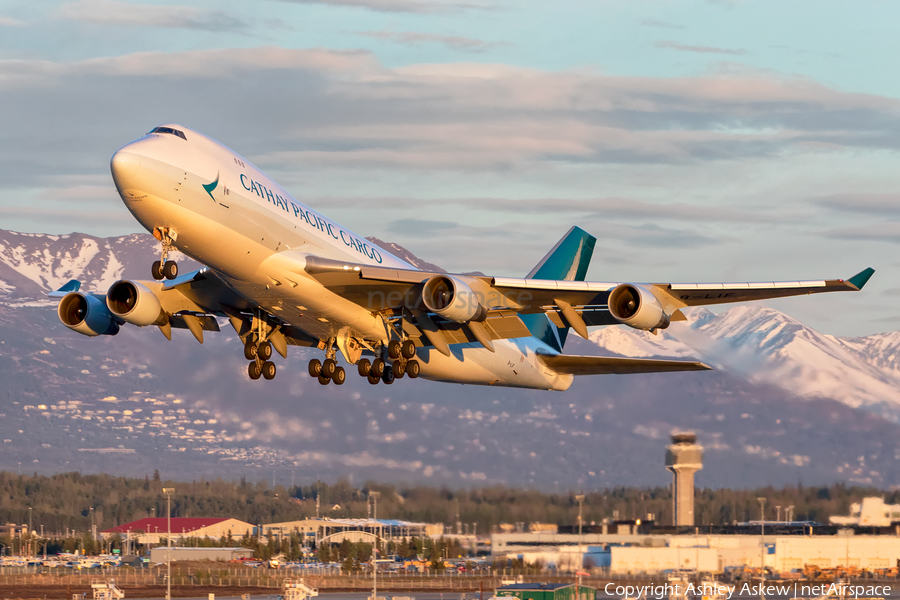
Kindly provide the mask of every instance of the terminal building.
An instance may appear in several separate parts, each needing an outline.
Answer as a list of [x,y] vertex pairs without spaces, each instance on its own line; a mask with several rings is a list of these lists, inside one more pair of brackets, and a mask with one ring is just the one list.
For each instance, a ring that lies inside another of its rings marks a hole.
[[888,527],[895,523],[900,521],[900,505],[894,505],[886,504],[883,498],[877,497],[869,497],[863,499],[861,503],[852,503],[849,516],[830,516],[830,524],[863,527]]
[[585,527],[580,535],[571,527],[529,532],[500,532],[491,537],[491,555],[496,560],[520,559],[528,563],[539,563],[562,570],[573,570],[585,567],[601,567],[618,574],[659,573],[670,569],[717,573],[730,569],[751,568],[787,572],[812,566],[822,569],[841,567],[874,570],[900,566],[900,505],[886,504],[882,498],[867,498],[851,507],[851,515],[830,517],[830,527],[807,521],[753,521],[715,528],[716,532],[700,535],[694,524],[694,474],[702,468],[702,449],[693,433],[674,434],[665,456],[665,466],[673,475],[672,489],[674,521],[672,528],[639,521],[609,522]]
[[[397,541],[440,536],[444,534],[444,525],[399,520],[379,519],[310,519],[262,525],[262,536],[289,537],[293,534],[299,535],[307,545],[323,543],[338,544],[345,540],[352,542],[373,542],[377,537],[384,541]],[[254,534],[259,533],[254,529]]]
[[814,565],[821,569],[844,567],[867,569],[886,569],[900,564],[900,537],[888,535],[747,535],[611,534],[558,534],[554,535],[524,534],[496,534],[492,536],[492,555],[496,560],[520,559],[528,563],[540,562],[546,566],[566,570],[584,567],[606,567],[612,573],[624,574],[657,573],[672,569],[716,573],[735,568],[765,568],[779,572],[786,572]]

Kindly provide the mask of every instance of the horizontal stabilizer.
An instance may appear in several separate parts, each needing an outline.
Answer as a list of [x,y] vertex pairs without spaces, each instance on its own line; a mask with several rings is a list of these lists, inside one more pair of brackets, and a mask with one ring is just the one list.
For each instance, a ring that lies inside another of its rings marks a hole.
[[561,374],[582,375],[625,374],[662,372],[711,370],[711,367],[701,362],[654,359],[588,356],[557,355],[540,354],[539,358],[548,367]]

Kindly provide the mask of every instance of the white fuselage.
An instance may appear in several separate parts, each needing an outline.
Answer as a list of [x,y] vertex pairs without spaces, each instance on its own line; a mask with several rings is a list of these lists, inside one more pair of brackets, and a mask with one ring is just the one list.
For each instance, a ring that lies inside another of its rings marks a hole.
[[[412,266],[364,238],[304,205],[251,163],[222,144],[188,128],[171,125],[184,133],[187,140],[171,134],[149,134],[121,148],[112,158],[113,179],[127,208],[147,230],[168,229],[176,234],[174,245],[183,253],[211,267],[240,296],[323,341],[347,332],[374,343],[388,340],[383,317],[328,290],[296,266],[308,255],[355,263],[415,270]],[[418,348],[422,377],[451,382],[562,390],[571,386],[572,376],[555,374],[536,358],[535,351],[554,352],[535,337],[507,340],[495,340],[493,353],[478,344],[453,344],[450,358],[431,348]]]

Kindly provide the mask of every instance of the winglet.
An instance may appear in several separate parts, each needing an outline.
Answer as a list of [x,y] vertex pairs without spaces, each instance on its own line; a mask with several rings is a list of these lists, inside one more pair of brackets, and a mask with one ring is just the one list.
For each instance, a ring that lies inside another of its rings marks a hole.
[[53,298],[61,298],[70,293],[79,291],[81,286],[81,282],[77,280],[71,280],[55,291],[48,293],[48,297]]
[[56,291],[63,292],[71,292],[80,290],[81,282],[77,280],[71,280],[65,284],[60,288]]
[[870,267],[865,269],[847,280],[851,284],[859,290],[861,290],[875,272],[873,268]]

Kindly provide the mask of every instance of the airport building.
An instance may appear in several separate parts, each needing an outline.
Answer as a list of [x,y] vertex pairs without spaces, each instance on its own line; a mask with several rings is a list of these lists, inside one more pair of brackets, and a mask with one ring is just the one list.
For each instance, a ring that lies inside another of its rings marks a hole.
[[582,567],[606,567],[613,573],[655,573],[673,569],[717,573],[736,568],[766,568],[782,573],[814,565],[821,569],[844,567],[868,569],[886,569],[900,564],[900,537],[885,535],[761,535],[595,534],[562,534],[539,536],[532,534],[495,534],[492,538],[492,555],[495,560],[520,559],[528,563],[540,562],[547,567],[570,570]]
[[229,535],[233,538],[240,538],[247,534],[253,534],[255,529],[253,525],[236,519],[228,518],[196,518],[174,517],[170,519],[163,517],[145,518],[118,526],[101,532],[100,537],[105,540],[117,534],[123,539],[131,540],[144,545],[157,545],[166,539],[169,525],[171,528],[171,537],[176,543],[187,538],[209,538],[218,540]]
[[830,516],[830,524],[863,527],[889,527],[894,523],[900,521],[900,505],[894,505],[886,504],[883,498],[877,497],[869,497],[863,499],[861,503],[855,503],[851,504],[850,516]]
[[168,560],[175,561],[227,561],[245,558],[252,558],[253,550],[246,548],[213,548],[175,547],[157,546],[150,550],[150,563],[164,563]]
[[594,600],[597,596],[597,589],[589,586],[581,586],[574,583],[517,583],[499,587],[496,591],[496,597],[508,597],[520,600]]
[[345,540],[352,542],[373,542],[377,537],[384,541],[398,541],[418,538],[437,537],[444,534],[444,525],[385,519],[348,519],[307,519],[280,523],[262,524],[262,536],[288,537],[295,533],[306,541],[308,545],[321,542],[338,544]]

